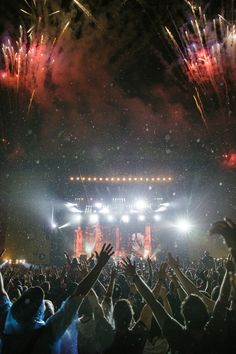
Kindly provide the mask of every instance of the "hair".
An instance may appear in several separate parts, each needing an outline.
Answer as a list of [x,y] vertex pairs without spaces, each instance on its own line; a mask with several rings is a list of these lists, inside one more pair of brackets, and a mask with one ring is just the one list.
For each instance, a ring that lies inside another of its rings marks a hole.
[[133,310],[131,305],[129,301],[125,299],[122,299],[117,301],[114,307],[113,316],[115,324],[115,328],[118,329],[128,329],[130,326],[133,319]]
[[196,295],[192,294],[188,296],[187,296],[185,300],[182,302],[181,307],[181,314],[183,315],[185,322],[187,328],[198,329],[202,329],[208,321],[209,317],[208,311],[206,306],[200,297]]
[[14,319],[20,323],[28,323],[34,321],[34,319],[38,319],[38,318],[43,316],[44,308],[44,302],[43,304],[44,296],[44,291],[39,287],[31,287],[18,298],[16,302],[12,305],[11,309]]

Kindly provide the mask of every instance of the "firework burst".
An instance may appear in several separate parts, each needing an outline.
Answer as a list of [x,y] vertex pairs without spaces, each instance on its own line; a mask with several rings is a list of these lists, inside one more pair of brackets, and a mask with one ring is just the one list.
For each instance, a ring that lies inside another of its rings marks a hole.
[[181,27],[178,32],[179,41],[166,26],[166,32],[174,47],[178,56],[180,65],[184,73],[188,79],[194,86],[194,99],[198,109],[200,112],[205,125],[207,126],[206,116],[204,112],[201,96],[206,96],[213,91],[216,95],[221,108],[225,110],[231,106],[233,101],[232,88],[235,89],[236,71],[236,25],[232,18],[228,21],[222,15],[218,15],[211,20],[207,19],[206,14],[202,11],[201,7],[198,8],[186,0],[191,9],[192,17],[190,22]]
[[22,8],[19,10],[30,18],[30,24],[29,28],[24,28],[20,25],[19,32],[19,37],[15,42],[8,38],[2,46],[2,51],[4,59],[4,68],[0,73],[0,79],[3,85],[16,89],[17,92],[29,92],[30,97],[28,107],[29,112],[33,101],[38,95],[43,88],[51,69],[55,62],[55,58],[60,46],[60,39],[69,26],[70,22],[68,18],[56,21],[53,19],[57,16],[60,16],[61,11],[52,7],[46,0],[43,2],[37,2],[34,0],[30,3],[26,0],[25,1],[28,10]]

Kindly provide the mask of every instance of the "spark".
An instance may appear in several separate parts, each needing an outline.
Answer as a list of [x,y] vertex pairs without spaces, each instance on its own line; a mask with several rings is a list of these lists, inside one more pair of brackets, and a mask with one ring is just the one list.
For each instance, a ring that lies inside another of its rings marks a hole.
[[70,24],[70,21],[67,21],[67,22],[62,30],[62,31],[59,37],[60,38],[64,33],[67,29]]
[[28,114],[30,112],[31,108],[35,93],[35,88],[32,92],[32,94],[30,98],[28,109]]
[[[3,81],[4,85],[12,88],[18,93],[23,92],[30,95],[28,107],[28,113],[30,112],[33,101],[37,99],[44,86],[48,73],[56,62],[55,58],[57,54],[55,48],[59,39],[63,35],[70,23],[68,20],[64,26],[62,21],[56,24],[54,22],[50,22],[50,18],[56,14],[60,14],[60,9],[53,12],[48,11],[51,6],[46,7],[42,6],[42,3],[32,0],[32,5],[26,0],[25,1],[28,7],[32,10],[32,14],[23,9],[19,10],[31,18],[31,24],[29,29],[24,30],[22,26],[19,27],[19,38],[14,42],[9,39],[2,45],[2,50],[4,62],[4,68],[1,72],[0,79]],[[46,5],[46,1],[43,3]]]
[[32,14],[25,10],[21,8],[20,11],[29,16],[32,16]]
[[177,31],[179,39],[165,26],[165,30],[179,59],[180,67],[188,80],[192,84],[195,91],[193,96],[198,110],[206,126],[206,115],[203,108],[204,106],[201,97],[212,94],[216,97],[221,111],[225,114],[227,110],[226,102],[231,105],[234,100],[234,93],[236,86],[236,34],[235,29],[236,23],[233,22],[233,17],[229,20],[220,14],[211,19],[207,19],[206,15],[203,11],[201,7],[196,8],[192,1],[184,0],[190,6],[192,14],[192,18],[187,24],[183,24]]
[[97,23],[97,20],[96,19],[87,8],[83,5],[77,0],[73,0],[73,1],[83,12],[86,16],[96,23]]
[[53,12],[48,15],[49,17],[55,15],[55,14],[59,14],[60,12],[60,10],[57,10]]

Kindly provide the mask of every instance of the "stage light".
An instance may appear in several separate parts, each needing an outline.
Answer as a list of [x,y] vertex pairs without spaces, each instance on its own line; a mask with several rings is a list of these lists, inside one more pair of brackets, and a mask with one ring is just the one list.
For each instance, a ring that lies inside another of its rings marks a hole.
[[147,259],[149,255],[149,250],[148,249],[144,249],[143,256],[146,260]]
[[138,218],[139,221],[144,221],[145,220],[145,216],[143,215],[139,215]]
[[71,225],[69,222],[59,227],[58,228],[58,229],[62,229],[67,227]]
[[143,210],[147,208],[147,204],[145,200],[140,199],[135,201],[135,205],[136,209],[141,210]]
[[93,252],[94,247],[92,245],[86,244],[85,247],[85,252],[89,255],[91,255]]
[[94,206],[96,207],[94,208],[101,209],[103,206],[104,205],[100,202],[96,202]]
[[191,222],[187,219],[179,219],[176,223],[175,227],[182,233],[185,233],[186,234],[190,232],[192,228],[192,226]]
[[167,207],[163,205],[159,207],[156,211],[157,212],[162,212],[166,211]]
[[113,222],[114,218],[110,213],[108,216],[107,214],[107,219],[109,222]]
[[123,215],[121,218],[122,222],[127,223],[129,223],[130,219],[129,215]]
[[94,224],[98,222],[99,218],[97,214],[92,214],[91,216],[90,214],[89,220],[91,224]]
[[157,214],[154,215],[154,220],[156,221],[160,221],[161,219],[161,215]]
[[57,224],[55,222],[51,222],[51,227],[52,229],[56,229],[57,228]]
[[107,207],[103,207],[100,211],[101,214],[108,214],[109,212],[109,208]]

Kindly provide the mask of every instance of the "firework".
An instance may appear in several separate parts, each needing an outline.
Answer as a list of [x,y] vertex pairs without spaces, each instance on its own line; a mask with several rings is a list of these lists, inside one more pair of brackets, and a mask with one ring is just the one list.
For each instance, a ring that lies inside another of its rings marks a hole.
[[191,21],[180,28],[178,32],[178,36],[180,40],[180,45],[178,40],[167,27],[166,32],[174,47],[178,56],[180,65],[184,73],[193,85],[196,92],[196,87],[200,93],[193,96],[198,109],[203,117],[201,100],[199,94],[207,96],[210,92],[214,91],[222,108],[226,103],[229,105],[231,100],[230,93],[233,86],[235,89],[236,75],[236,24],[232,19],[228,21],[221,14],[210,20],[207,19],[206,14],[202,11],[201,7],[198,8],[186,0],[191,9],[192,17]]
[[4,68],[0,73],[0,81],[6,86],[17,90],[17,92],[29,92],[30,96],[28,107],[28,113],[30,110],[34,99],[44,87],[48,75],[55,62],[55,58],[59,49],[60,39],[70,24],[70,20],[58,21],[59,25],[55,22],[53,18],[60,15],[61,10],[55,9],[48,5],[46,0],[42,3],[34,0],[30,3],[26,0],[27,10],[22,8],[20,11],[30,17],[30,25],[28,29],[20,26],[19,31],[19,38],[15,42],[8,38],[2,46],[2,51],[4,59]]

